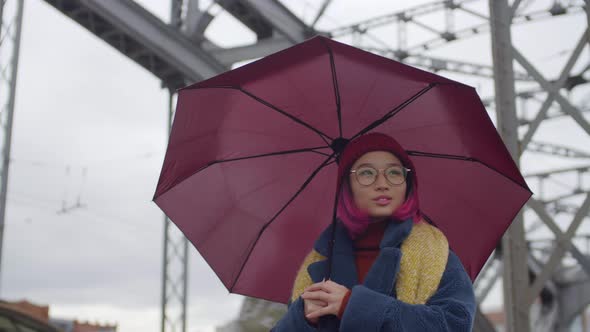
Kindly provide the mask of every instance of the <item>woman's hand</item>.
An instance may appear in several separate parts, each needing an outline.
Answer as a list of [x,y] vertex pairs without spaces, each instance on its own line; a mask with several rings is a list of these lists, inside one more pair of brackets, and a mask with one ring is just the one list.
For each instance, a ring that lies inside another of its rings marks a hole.
[[304,299],[303,298],[304,304],[304,313],[306,317],[307,320],[312,324],[317,324],[319,319],[319,317],[313,318],[308,318],[307,316],[313,312],[314,312],[328,305],[325,302],[316,300]]
[[325,302],[325,306],[316,307],[315,310],[305,311],[305,314],[308,321],[317,320],[319,317],[330,314],[336,315],[339,313],[342,302],[349,289],[341,285],[330,280],[318,283],[317,283],[307,287],[301,296],[304,301],[308,300]]

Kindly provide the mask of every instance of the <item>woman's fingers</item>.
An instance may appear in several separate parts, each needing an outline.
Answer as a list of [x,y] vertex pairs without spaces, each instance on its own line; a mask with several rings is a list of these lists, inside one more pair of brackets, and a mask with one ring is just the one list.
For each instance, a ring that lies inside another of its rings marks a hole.
[[316,283],[306,288],[304,292],[301,296],[304,300],[308,300],[321,301],[326,303],[326,306],[316,307],[312,310],[306,311],[306,318],[311,319],[315,319],[324,315],[332,314],[335,315],[339,312],[343,299],[349,291],[349,289],[339,284],[329,280],[324,282]]
[[329,293],[338,288],[339,284],[334,282],[330,280],[327,281],[319,282],[311,285],[306,288],[305,287],[305,291],[311,291],[322,290]]
[[330,294],[323,291],[305,291],[301,296],[303,299],[308,300],[315,300],[324,302],[327,304],[330,302],[331,298]]
[[328,305],[329,304],[323,301],[310,299],[305,299],[303,300],[313,305],[321,307],[324,307]]
[[326,291],[328,290],[325,287],[324,283],[315,283],[317,284],[313,284],[304,289],[305,292],[310,291],[308,292],[314,291],[319,291],[317,290]]
[[325,315],[332,314],[333,314],[333,308],[330,307],[332,306],[328,306],[324,307],[306,314],[306,318],[309,319],[315,319]]

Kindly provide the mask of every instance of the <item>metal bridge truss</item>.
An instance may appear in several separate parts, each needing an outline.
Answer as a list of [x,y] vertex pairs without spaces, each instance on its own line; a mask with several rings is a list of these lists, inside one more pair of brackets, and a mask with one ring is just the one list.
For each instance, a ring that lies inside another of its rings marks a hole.
[[[343,39],[368,50],[428,70],[480,77],[495,83],[495,95],[482,98],[491,114],[495,113],[498,129],[514,159],[518,161],[524,152],[549,155],[566,160],[590,160],[590,147],[570,146],[566,143],[533,139],[542,123],[566,117],[574,121],[585,135],[590,135],[590,125],[584,116],[590,108],[590,98],[576,104],[569,93],[588,83],[590,64],[575,72],[571,72],[589,41],[588,23],[577,34],[566,38],[576,38],[577,43],[558,77],[545,77],[512,42],[513,26],[573,15],[590,16],[587,1],[491,0],[481,9],[482,0],[452,0],[438,1],[321,32],[317,27],[334,0],[319,1],[317,11],[311,20],[300,18],[285,5],[277,0],[215,0],[213,5],[230,14],[258,37],[252,45],[229,48],[221,48],[205,37],[204,32],[215,17],[211,10],[200,8],[198,0],[171,0],[170,22],[164,22],[132,0],[105,1],[101,0],[44,0],[49,4],[158,77],[171,92],[171,106],[175,89],[228,70],[236,62],[262,57],[319,34]],[[590,266],[589,251],[579,245],[588,235],[577,231],[589,215],[590,201],[589,166],[546,171],[527,175],[528,181],[537,185],[537,193],[517,219],[480,274],[475,285],[478,302],[484,301],[496,281],[502,278],[508,331],[524,331],[531,330],[564,331],[576,315],[583,311],[590,299]],[[162,295],[162,331],[186,331],[187,242],[169,221],[165,221]],[[493,63],[477,63],[428,55],[430,51],[457,41],[483,35],[491,39],[493,45]],[[18,46],[10,59],[1,63],[10,63],[10,69],[2,69],[2,79],[13,84],[8,90],[0,90],[3,147],[0,241],[1,245],[8,159],[10,144],[10,122],[4,97],[13,96],[18,56]],[[2,11],[2,50],[10,39],[18,45],[20,26],[19,20]],[[493,331],[494,327],[478,309],[475,331]],[[395,42],[380,39],[375,31],[387,27],[396,30]],[[562,183],[560,194],[551,196],[544,191],[546,184]],[[22,0],[0,0],[3,8],[12,2],[22,11]],[[415,42],[412,32],[417,29],[430,35]],[[550,238],[540,239],[534,236],[542,228]],[[468,26],[457,26],[464,16],[470,17]],[[1,53],[0,60],[5,60],[7,54]]]

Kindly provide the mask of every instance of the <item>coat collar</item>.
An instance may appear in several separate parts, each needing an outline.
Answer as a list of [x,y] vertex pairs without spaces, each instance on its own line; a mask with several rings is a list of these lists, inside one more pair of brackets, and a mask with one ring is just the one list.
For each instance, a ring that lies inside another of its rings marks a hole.
[[[383,238],[380,244],[380,248],[389,247],[399,247],[405,238],[408,236],[412,229],[413,223],[411,217],[401,222],[391,221],[386,228],[384,234]],[[338,221],[335,225],[336,227],[334,235],[335,244],[334,245],[334,252],[353,255],[353,242],[350,238],[342,222]],[[314,249],[324,256],[327,256],[329,252],[329,245],[332,234],[333,223],[327,229],[325,229],[315,243]]]
[[[399,262],[401,255],[399,248],[404,239],[408,236],[412,229],[413,223],[410,218],[402,222],[391,221],[386,228],[381,242],[379,255],[365,278],[365,286],[386,294],[390,294],[399,269]],[[353,244],[342,222],[336,222],[334,232],[334,243],[332,263],[332,280],[347,287],[351,288],[358,283]],[[308,271],[314,283],[326,279],[328,268],[328,259],[308,265]],[[327,257],[329,253],[329,246],[334,225],[333,223],[322,233],[314,245],[314,249],[322,255]]]

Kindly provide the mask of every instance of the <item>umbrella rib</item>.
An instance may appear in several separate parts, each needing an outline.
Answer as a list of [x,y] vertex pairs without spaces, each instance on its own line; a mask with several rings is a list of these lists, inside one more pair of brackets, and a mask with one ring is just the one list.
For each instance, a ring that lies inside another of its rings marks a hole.
[[342,128],[341,105],[341,101],[339,88],[333,52],[330,46],[323,40],[321,40],[328,52],[329,56],[332,76],[332,81],[334,90],[337,115],[338,119],[339,131],[339,137],[343,137]]
[[355,135],[350,139],[353,140],[360,136],[377,127],[382,124],[389,119],[394,116],[407,106],[434,87],[440,83],[430,83],[429,85],[421,90],[387,113],[380,119],[375,121]]
[[322,139],[329,138],[327,139],[333,140],[333,138],[307,123],[284,111],[267,101],[259,97],[239,86],[224,85],[220,86],[202,87],[197,87],[193,89],[230,89],[237,90],[255,100],[273,110],[289,118],[295,122],[313,131],[322,137]]
[[480,161],[475,158],[457,155],[434,153],[418,151],[410,150],[406,150],[406,153],[411,156],[428,157],[436,158],[449,159],[459,160],[472,161]]
[[[210,162],[198,169],[193,173],[174,184],[169,188],[164,191],[166,192],[170,190],[180,183],[198,173],[204,170],[213,165],[218,164],[229,162],[238,161],[249,159],[280,155],[300,153],[307,152],[317,153],[322,155],[329,156],[328,154],[315,150],[320,149],[325,149],[330,147],[328,146],[319,146],[321,147],[316,147],[300,149],[280,151],[276,152],[262,154],[242,157],[236,158],[216,160]],[[155,197],[151,200],[156,200],[161,194]]]
[[215,164],[229,162],[265,157],[283,155],[288,154],[292,154],[306,152],[311,152],[318,153],[324,155],[328,155],[319,151],[315,151],[318,149],[322,149],[329,148],[329,146],[319,146],[321,147],[316,147],[300,149],[280,151],[249,156],[235,158],[216,160],[207,165],[207,167]]
[[532,194],[532,191],[525,185],[520,184],[520,183],[508,176],[504,174],[495,168],[488,164],[476,158],[457,155],[442,154],[417,151],[408,150],[406,151],[408,155],[413,156],[422,157],[437,158],[455,160],[460,160],[467,161],[476,162],[488,168],[514,183],[520,187],[526,190]]
[[334,152],[319,166],[315,169],[312,173],[301,186],[299,189],[283,206],[260,230],[254,242],[250,246],[248,254],[246,258],[242,264],[239,271],[230,288],[229,287],[229,291],[232,292],[234,287],[249,259],[253,250],[261,236],[266,229],[289,205],[293,201],[294,201],[313,179],[326,165],[330,164],[330,160],[334,157]]

